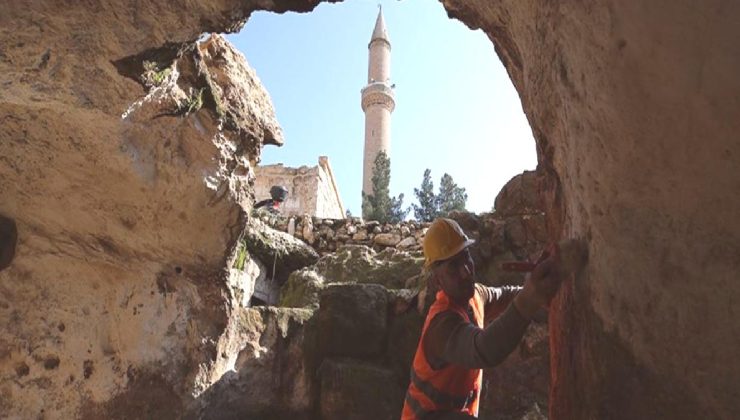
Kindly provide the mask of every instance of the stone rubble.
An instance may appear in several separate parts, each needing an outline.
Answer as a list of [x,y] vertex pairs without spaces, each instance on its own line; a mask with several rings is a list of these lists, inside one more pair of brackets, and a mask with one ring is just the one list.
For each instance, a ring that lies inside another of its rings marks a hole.
[[[264,215],[263,222],[251,221],[250,225],[273,236],[279,233],[268,227],[294,232],[296,238],[313,238],[313,247],[323,255],[314,263],[291,272],[280,290],[280,307],[269,309],[277,312],[302,310],[311,322],[293,323],[287,336],[304,336],[302,349],[289,357],[304,360],[302,369],[316,370],[301,373],[305,382],[302,389],[315,389],[315,394],[305,393],[294,406],[313,407],[322,419],[360,418],[365,419],[392,419],[398,416],[408,382],[410,367],[430,300],[422,273],[423,255],[419,245],[429,224],[410,221],[394,225],[356,219],[337,220],[310,218],[286,218]],[[508,210],[478,215],[463,212],[450,214],[477,243],[470,248],[479,273],[479,281],[489,285],[522,284],[522,274],[500,272],[500,261],[529,258],[543,247],[543,213],[531,204],[520,207],[510,201],[527,194],[535,194],[531,180],[535,173],[526,173],[513,179],[504,190],[515,184],[531,187],[497,201]],[[548,365],[548,338],[546,325],[539,321],[532,324],[516,351],[500,366],[485,371],[486,388],[481,409],[482,418],[545,418],[540,407],[547,407]],[[256,376],[245,371],[230,379],[231,386],[220,385],[219,391],[202,401],[206,408],[213,404],[215,412],[221,412],[226,405],[236,412],[258,414],[259,410],[250,399],[238,404],[236,397],[225,400],[224,396],[240,390],[245,391]],[[276,249],[262,254],[306,254],[300,246],[284,247],[282,240],[258,241]],[[263,237],[267,234],[251,232],[247,238]],[[273,360],[285,360],[289,356],[275,354]],[[284,352],[276,342],[275,352]],[[305,413],[296,412],[292,415],[301,418]],[[293,257],[285,255],[286,262]],[[264,396],[269,400],[276,396]]]

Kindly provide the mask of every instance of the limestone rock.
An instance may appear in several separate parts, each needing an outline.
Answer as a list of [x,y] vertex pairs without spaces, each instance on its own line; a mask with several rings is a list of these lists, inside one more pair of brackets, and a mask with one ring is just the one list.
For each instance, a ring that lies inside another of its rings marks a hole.
[[390,233],[382,233],[376,235],[373,240],[375,244],[386,246],[396,246],[401,240],[401,236],[396,234]]
[[352,238],[348,235],[344,234],[337,234],[335,237],[336,241],[339,242],[344,243],[350,240]]
[[368,357],[381,354],[383,350],[387,330],[388,298],[387,293],[382,286],[373,284],[345,284],[341,285],[331,285],[320,292],[320,306],[318,312],[318,336],[321,356],[329,356]]
[[390,367],[393,371],[397,381],[405,388],[408,384],[409,378],[409,370],[412,363],[421,334],[424,321],[424,317],[413,307],[407,311],[397,315],[392,318],[389,326],[387,354],[386,356],[389,361]]
[[[246,228],[244,242],[249,252],[267,267],[269,277],[277,279],[280,285],[285,282],[291,272],[315,263],[319,257],[315,250],[301,241],[294,238],[286,233],[275,230],[252,217]],[[274,266],[275,272],[271,272]]]
[[366,362],[344,359],[328,359],[323,361],[320,370],[321,391],[320,404],[320,414],[322,420],[366,419],[380,420],[390,420],[399,418],[403,402],[404,392],[396,382],[392,371]]
[[[265,109],[271,109],[269,96],[265,95],[254,99],[243,95],[245,82],[248,89],[262,89],[261,83],[252,70],[246,66],[228,68],[232,71],[223,71],[222,62],[236,62],[244,59],[242,54],[233,48],[226,39],[218,35],[211,35],[206,42],[201,43],[199,50],[205,67],[203,76],[207,82],[207,86],[215,104],[217,114],[226,128],[239,134],[245,141],[249,140],[249,135],[259,128],[264,129],[263,138],[263,144],[283,145],[283,139],[282,131],[277,122],[273,112],[264,112]],[[259,153],[259,145],[255,145],[255,150]]]
[[542,207],[537,184],[537,173],[534,171],[526,171],[510,179],[496,197],[494,206],[497,216],[502,218],[512,216],[517,216],[544,213]]
[[406,249],[412,247],[416,244],[416,240],[412,237],[406,237],[406,238],[402,240],[396,244],[396,247],[400,249]]
[[307,243],[312,244],[315,242],[315,237],[313,228],[313,224],[310,218],[304,218],[304,223],[302,233],[303,238]]
[[295,236],[296,229],[295,228],[295,223],[296,221],[294,217],[291,217],[289,220],[287,227],[287,233],[292,236]]
[[465,232],[476,232],[480,230],[480,218],[475,214],[470,212],[464,211],[453,211],[447,216],[451,219],[455,220]]
[[325,282],[322,276],[309,267],[291,273],[286,283],[282,286],[280,294],[280,306],[297,308],[308,307],[317,308],[319,300],[319,292],[324,286]]
[[270,300],[277,296],[264,296],[270,292],[265,289],[267,270],[261,262],[246,255],[244,255],[242,260],[237,259],[230,270],[230,274],[227,281],[230,289],[239,305],[244,308],[250,306],[250,302],[259,286],[260,292],[259,298],[266,302],[275,303]]
[[352,240],[359,242],[364,241],[368,239],[368,235],[367,234],[365,231],[359,231],[352,236]]
[[191,408],[187,418],[217,419],[258,418],[286,418],[309,419],[313,410],[314,377],[317,361],[315,354],[315,332],[313,328],[313,312],[309,310],[266,307],[239,311],[240,322],[235,326],[243,344],[232,363],[234,367],[198,398]]
[[390,248],[378,253],[368,247],[360,245],[348,245],[339,249],[335,254],[322,257],[313,268],[329,282],[344,283],[350,282],[355,283],[374,283],[381,284],[389,288],[403,288],[406,280],[420,272],[423,264],[423,259],[419,253],[411,253]]
[[543,245],[547,243],[546,223],[544,214],[535,214],[515,217],[509,217],[505,219],[505,235],[509,249],[523,259],[529,256],[536,258],[536,254],[543,249]]
[[280,305],[291,307],[314,307],[318,305],[318,293],[328,283],[374,283],[397,289],[405,287],[409,279],[419,274],[423,260],[418,253],[414,255],[405,252],[392,250],[378,253],[365,246],[349,245],[340,248],[336,253],[331,253],[324,256],[314,265],[292,273],[281,289]]
[[[231,264],[251,205],[250,188],[251,164],[257,161],[263,144],[283,141],[269,97],[241,54],[219,36],[195,43],[200,34],[247,16],[225,6],[181,2],[103,7],[70,3],[64,7],[44,1],[23,8],[5,7],[0,16],[0,182],[0,213],[15,223],[19,241],[11,262],[0,274],[1,363],[0,408],[1,418],[125,418],[143,414],[180,416],[184,404],[213,383],[229,368],[216,348],[230,345],[232,338],[225,331],[249,286],[231,278]],[[141,83],[145,62],[153,63],[160,85]],[[43,20],[44,32],[32,29],[31,20]],[[0,258],[5,266],[7,241],[3,240]],[[214,99],[218,93],[231,102],[228,107]]]
[[414,232],[414,236],[417,241],[421,242],[426,233],[428,229],[428,227],[425,227],[420,230],[416,230],[418,231]]

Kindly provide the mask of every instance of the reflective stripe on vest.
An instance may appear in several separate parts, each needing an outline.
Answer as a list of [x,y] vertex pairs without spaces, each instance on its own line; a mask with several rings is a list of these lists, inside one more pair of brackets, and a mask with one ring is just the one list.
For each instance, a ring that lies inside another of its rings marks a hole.
[[431,412],[425,410],[418,401],[412,397],[407,390],[405,401],[405,405],[410,408],[413,413],[417,419],[422,419]]
[[422,380],[422,379],[417,376],[413,369],[411,371],[411,380],[418,390],[422,392],[433,402],[439,406],[446,406],[458,409],[463,409],[472,401],[475,394],[475,390],[466,396],[456,396],[448,394],[436,389],[432,384]]

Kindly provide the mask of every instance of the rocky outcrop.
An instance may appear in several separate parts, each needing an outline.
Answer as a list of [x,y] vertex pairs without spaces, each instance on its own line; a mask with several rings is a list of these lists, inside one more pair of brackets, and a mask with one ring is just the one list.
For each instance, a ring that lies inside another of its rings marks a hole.
[[21,7],[7,6],[0,17],[0,186],[3,192],[0,255],[4,269],[0,274],[0,318],[5,320],[0,339],[0,417],[35,418],[50,413],[61,418],[117,418],[182,413],[187,402],[219,379],[242,344],[229,328],[241,303],[237,292],[250,278],[232,277],[231,262],[251,204],[252,169],[263,144],[283,141],[269,97],[241,55],[219,36],[194,42],[203,29],[239,19],[213,6],[169,4],[64,5],[42,2]]
[[244,345],[237,353],[232,369],[227,372],[214,384],[191,404],[184,417],[196,419],[238,419],[253,418],[258,419],[281,418],[310,419],[314,410],[316,389],[314,380],[317,364],[315,319],[311,310],[299,309],[262,307],[238,310],[239,322],[235,323],[236,334]]
[[313,268],[329,282],[342,283],[346,282],[369,283],[379,284],[391,289],[399,289],[405,287],[408,281],[420,273],[423,263],[423,255],[419,252],[413,252],[401,251],[394,248],[387,248],[378,253],[365,246],[350,245],[339,249],[336,253],[327,256],[319,260]]
[[502,218],[514,216],[534,215],[544,213],[543,207],[539,193],[537,171],[526,171],[510,179],[496,197],[494,204],[494,209],[497,216]]
[[479,282],[494,286],[505,285],[522,285],[524,278],[523,274],[503,271],[500,263],[508,261],[535,260],[549,241],[546,226],[546,216],[538,199],[538,173],[534,171],[526,171],[507,182],[495,199],[494,213],[475,214],[464,212],[454,212],[448,216],[457,221],[464,230],[477,243],[470,250],[476,266]]
[[419,252],[409,252],[388,248],[378,253],[365,246],[359,245],[349,245],[341,247],[337,252],[325,255],[313,266],[292,273],[287,282],[281,289],[281,306],[298,307],[314,306],[318,304],[318,292],[331,283],[351,283],[374,284],[382,285],[390,289],[401,289],[407,287],[416,287],[423,263],[423,258]]
[[286,281],[290,273],[318,262],[319,257],[314,249],[284,232],[277,231],[263,224],[258,219],[251,219],[247,225],[241,245],[251,257],[260,260],[267,268],[267,276],[275,280],[281,285]]
[[401,313],[394,310],[395,298],[383,286],[372,284],[346,284],[331,286],[321,291],[321,305],[317,310],[265,307],[238,310],[238,321],[229,326],[235,342],[243,343],[231,364],[232,368],[181,412],[184,418],[223,419],[255,418],[338,419],[352,418],[365,419],[389,419],[398,418],[408,378],[408,363],[414,352],[422,320],[421,316],[413,310]]
[[700,3],[664,1],[650,2],[600,0],[586,5],[573,2],[546,2],[442,0],[448,14],[488,34],[517,89],[536,140],[541,179],[539,185],[546,207],[549,235],[554,238],[577,237],[589,243],[589,265],[579,277],[569,280],[552,306],[550,313],[553,357],[550,416],[554,419],[627,418],[736,418],[740,412],[740,397],[736,386],[740,365],[735,355],[740,347],[736,303],[740,295],[740,284],[736,281],[740,268],[740,220],[736,217],[740,202],[740,144],[736,140],[740,127],[739,79],[740,59],[736,47],[740,4],[714,0]]
[[[408,376],[408,366],[401,372],[393,369],[394,360],[410,358],[408,354],[394,352],[398,350],[407,351],[411,349],[397,345],[395,340],[391,340],[389,325],[393,325],[397,315],[392,309],[390,295],[384,287],[374,284],[345,284],[331,286],[321,292],[321,303],[318,313],[318,339],[321,362],[317,375],[320,384],[319,411],[321,419],[342,419],[347,418],[388,419],[399,418]],[[422,317],[414,317],[415,323],[406,325],[410,327],[409,335],[414,336],[416,331],[420,331]],[[410,351],[412,358],[415,348]]]
[[386,289],[377,284],[357,285],[332,285],[322,292],[320,296],[320,307],[318,317],[318,331],[321,354],[325,356],[346,357],[352,356],[365,357],[381,354],[386,341],[388,314],[388,297]]

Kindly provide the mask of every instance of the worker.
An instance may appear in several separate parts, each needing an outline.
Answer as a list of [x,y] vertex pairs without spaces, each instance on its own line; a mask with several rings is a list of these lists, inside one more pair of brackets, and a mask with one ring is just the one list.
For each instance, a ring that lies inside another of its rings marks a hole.
[[263,200],[255,204],[253,208],[255,211],[263,207],[269,212],[275,214],[280,214],[280,204],[284,202],[288,194],[288,190],[285,186],[275,185],[271,187],[270,192],[271,198]]
[[[475,419],[478,414],[482,382],[482,368],[492,367],[503,361],[517,346],[531,320],[542,307],[548,304],[558,289],[563,277],[555,250],[543,254],[522,286],[487,287],[475,282],[475,267],[468,248],[474,243],[454,220],[439,217],[430,225],[423,242],[425,268],[429,273],[428,287],[432,290],[439,289],[426,318],[411,370],[411,377],[402,412],[402,420],[463,419]],[[491,311],[501,313],[494,321],[484,328],[484,317]]]

